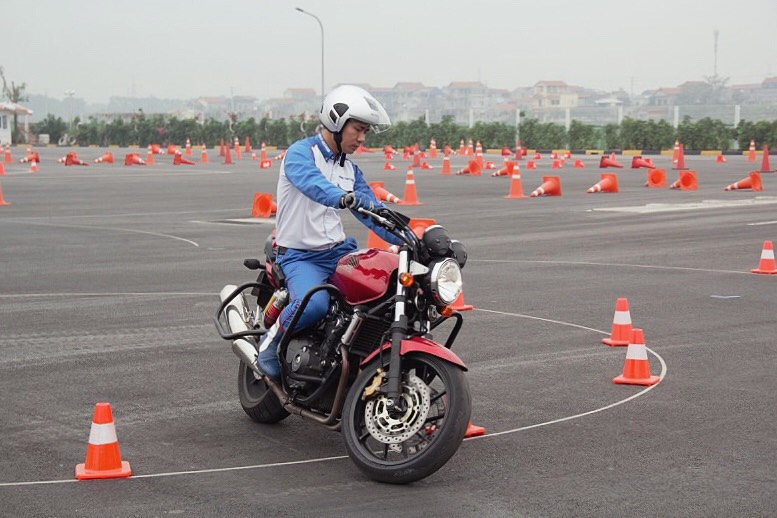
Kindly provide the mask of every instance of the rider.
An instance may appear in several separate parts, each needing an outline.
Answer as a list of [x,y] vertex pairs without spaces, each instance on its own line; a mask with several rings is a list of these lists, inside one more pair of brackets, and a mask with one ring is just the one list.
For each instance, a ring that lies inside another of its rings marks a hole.
[[[281,378],[277,347],[303,297],[311,287],[327,282],[341,257],[357,249],[356,239],[345,235],[339,209],[349,208],[357,219],[390,244],[402,244],[396,237],[373,223],[372,219],[357,212],[360,207],[370,210],[383,205],[376,199],[361,170],[346,157],[363,144],[369,131],[379,132],[387,130],[391,125],[389,117],[382,105],[368,92],[358,86],[342,85],[331,91],[324,100],[319,117],[323,128],[315,135],[298,141],[289,147],[281,165],[277,189],[276,234],[277,253],[276,260],[285,277],[291,300],[261,341],[258,363],[262,372],[274,379]],[[294,330],[301,330],[318,322],[328,312],[329,294],[323,290],[313,294]]]

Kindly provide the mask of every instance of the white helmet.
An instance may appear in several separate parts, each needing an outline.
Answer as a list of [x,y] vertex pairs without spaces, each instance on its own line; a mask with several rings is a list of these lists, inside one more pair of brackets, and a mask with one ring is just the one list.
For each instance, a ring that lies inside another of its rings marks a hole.
[[352,85],[341,85],[330,92],[324,100],[319,117],[322,124],[331,132],[337,134],[342,130],[348,120],[353,119],[370,125],[373,132],[379,133],[390,128],[391,124],[389,116],[381,104],[370,94],[362,88]]

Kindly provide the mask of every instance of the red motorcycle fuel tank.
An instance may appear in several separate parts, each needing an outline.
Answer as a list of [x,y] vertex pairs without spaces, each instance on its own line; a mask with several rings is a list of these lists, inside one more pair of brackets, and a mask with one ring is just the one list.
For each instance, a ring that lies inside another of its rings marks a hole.
[[384,295],[389,287],[392,273],[398,268],[399,259],[398,255],[387,251],[375,249],[361,249],[346,255],[339,260],[335,270],[330,279],[330,283],[339,289],[348,303],[352,305],[367,303]]

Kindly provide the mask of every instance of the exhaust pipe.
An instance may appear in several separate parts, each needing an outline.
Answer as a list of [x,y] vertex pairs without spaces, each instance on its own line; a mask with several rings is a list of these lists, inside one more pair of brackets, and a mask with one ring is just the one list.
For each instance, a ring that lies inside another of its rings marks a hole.
[[[226,307],[224,311],[229,328],[232,333],[248,331],[250,330],[246,322],[250,320],[250,313],[246,307],[244,295],[241,293],[232,299]],[[246,365],[260,378],[264,376],[257,364],[258,352],[254,344],[245,338],[238,338],[232,342],[232,350],[241,360]],[[238,287],[234,285],[226,285],[220,292],[220,299],[223,303]]]

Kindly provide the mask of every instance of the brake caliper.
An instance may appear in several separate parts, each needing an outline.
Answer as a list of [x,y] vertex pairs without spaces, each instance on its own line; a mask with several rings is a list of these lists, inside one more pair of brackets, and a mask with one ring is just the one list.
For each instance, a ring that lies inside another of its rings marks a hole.
[[376,374],[373,379],[370,385],[366,386],[363,392],[362,400],[366,400],[371,398],[378,394],[385,378],[385,372],[382,368],[378,368]]

